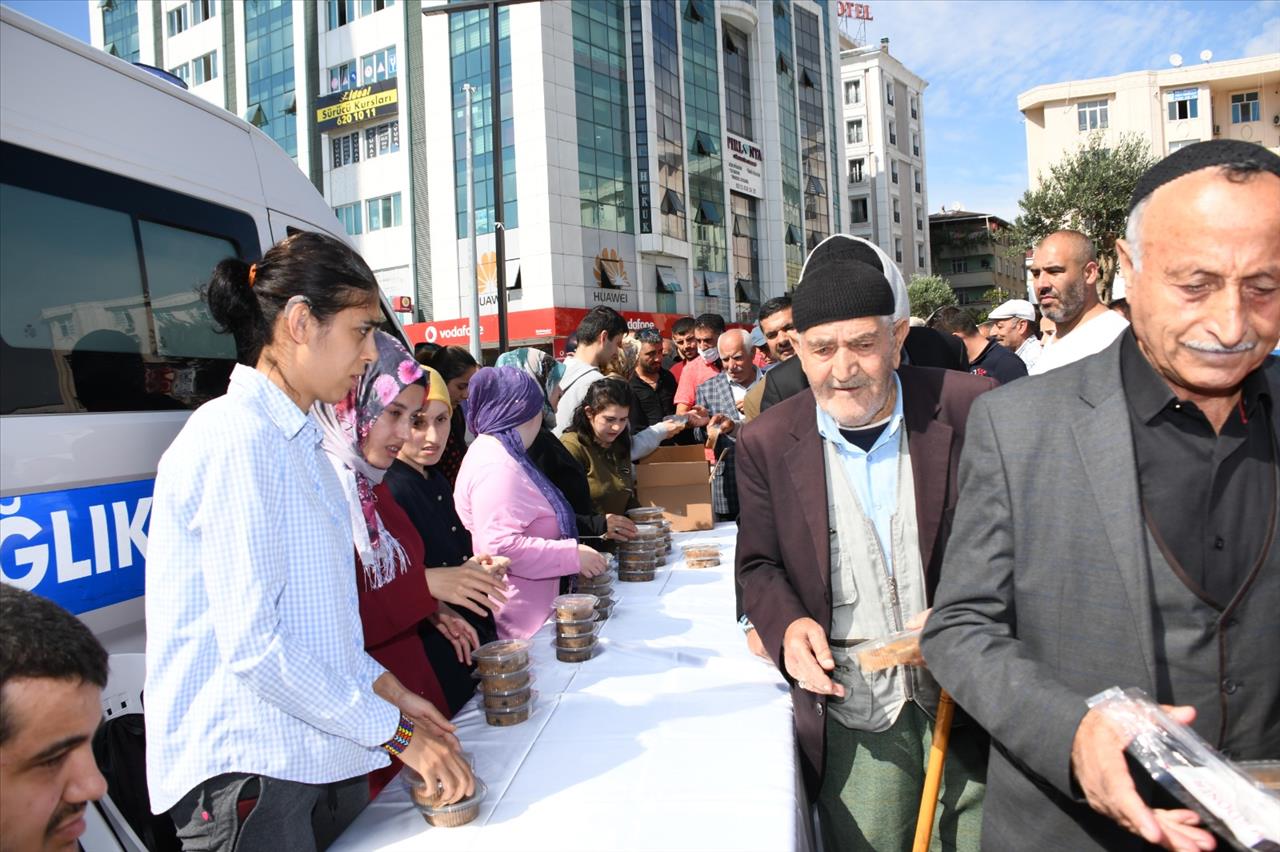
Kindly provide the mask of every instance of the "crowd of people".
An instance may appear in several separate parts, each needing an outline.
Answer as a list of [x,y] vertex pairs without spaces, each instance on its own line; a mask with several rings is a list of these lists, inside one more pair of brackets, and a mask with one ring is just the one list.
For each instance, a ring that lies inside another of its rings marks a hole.
[[[147,551],[146,776],[152,812],[169,815],[184,849],[325,848],[404,764],[454,802],[475,790],[451,717],[473,697],[472,651],[489,640],[530,637],[547,621],[554,596],[607,570],[607,551],[634,536],[635,466],[663,444],[706,447],[716,521],[738,523],[736,616],[752,652],[773,663],[791,688],[802,774],[829,850],[910,849],[938,705],[945,691],[960,708],[942,779],[932,849],[1210,849],[1216,841],[1196,817],[1125,767],[1123,735],[1085,700],[1111,685],[1140,686],[1234,759],[1280,759],[1280,687],[1271,614],[1280,604],[1280,455],[1274,407],[1280,371],[1270,354],[1280,336],[1280,158],[1244,142],[1189,145],[1159,163],[1139,182],[1119,256],[1133,322],[1097,298],[1098,254],[1087,235],[1059,230],[1036,245],[1030,270],[1037,303],[1011,299],[979,319],[957,307],[914,318],[898,266],[870,241],[837,233],[812,249],[793,293],[764,302],[752,330],[710,313],[634,334],[610,307],[587,312],[562,363],[537,347],[504,353],[488,368],[457,347],[407,349],[383,330],[376,278],[361,258],[341,241],[308,231],[289,236],[255,264],[223,260],[204,292],[213,318],[235,337],[239,357],[226,394],[196,411],[164,455],[156,478]],[[49,602],[2,585],[0,648],[0,833],[17,848],[75,843],[85,805],[105,790],[90,750],[107,656],[84,626]],[[864,673],[850,652],[861,640],[923,629],[912,664]]]

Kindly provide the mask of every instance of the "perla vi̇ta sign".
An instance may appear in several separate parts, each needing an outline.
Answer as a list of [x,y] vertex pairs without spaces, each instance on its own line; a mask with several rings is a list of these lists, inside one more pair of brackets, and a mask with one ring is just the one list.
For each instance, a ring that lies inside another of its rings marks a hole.
[[763,153],[760,147],[753,142],[731,134],[726,134],[725,172],[730,191],[758,198],[763,198]]

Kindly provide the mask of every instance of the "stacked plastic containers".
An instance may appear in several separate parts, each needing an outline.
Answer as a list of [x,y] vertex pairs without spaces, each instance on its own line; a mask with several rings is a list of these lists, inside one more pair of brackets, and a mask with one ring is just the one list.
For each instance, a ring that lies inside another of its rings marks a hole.
[[716,567],[721,564],[720,555],[721,557],[720,545],[714,542],[692,542],[682,547],[682,552],[686,567],[693,569]]
[[592,595],[597,599],[594,610],[596,621],[604,621],[612,614],[615,603],[613,596],[613,587],[616,576],[616,562],[613,556],[608,556],[610,563],[610,569],[594,578],[585,578],[580,575],[577,579],[577,591],[583,594]]
[[494,726],[510,726],[526,721],[531,714],[536,693],[531,689],[532,679],[529,656],[530,643],[526,640],[511,640],[490,642],[473,651],[472,658],[476,665],[476,675],[480,680],[479,688],[487,723]]
[[633,508],[627,512],[628,517],[637,524],[654,524],[660,528],[659,545],[656,550],[660,565],[672,551],[673,543],[673,535],[670,521],[665,518],[665,508],[658,506]]
[[[480,806],[487,793],[487,788],[479,778],[475,778],[475,788],[472,795],[450,804],[443,803],[439,787],[430,790],[420,774],[407,766],[403,771],[409,783],[412,800],[420,813],[429,825],[440,827],[455,827],[471,823],[478,815]],[[474,765],[470,755],[464,753],[464,757],[474,770]]]
[[559,661],[573,663],[584,662],[590,659],[595,651],[601,624],[597,619],[597,604],[599,599],[593,594],[578,593],[558,596],[553,601],[556,635],[553,643]]
[[650,581],[655,578],[658,565],[664,561],[664,556],[660,555],[664,546],[661,527],[655,523],[636,523],[636,536],[630,541],[620,543],[618,550],[618,580],[626,582],[637,582]]

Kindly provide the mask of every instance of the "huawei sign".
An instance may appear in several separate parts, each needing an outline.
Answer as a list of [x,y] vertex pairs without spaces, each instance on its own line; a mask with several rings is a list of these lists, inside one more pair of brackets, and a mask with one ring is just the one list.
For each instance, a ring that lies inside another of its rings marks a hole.
[[496,292],[497,274],[496,252],[485,252],[480,257],[476,267],[476,279],[479,293],[486,294],[492,287]]

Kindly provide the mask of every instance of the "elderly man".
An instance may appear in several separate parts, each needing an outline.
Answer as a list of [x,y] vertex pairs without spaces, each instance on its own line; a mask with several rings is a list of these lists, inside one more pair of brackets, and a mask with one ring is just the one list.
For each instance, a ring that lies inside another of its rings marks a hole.
[[83,816],[87,807],[106,793],[107,785],[95,762],[91,741],[102,715],[101,692],[107,681],[107,654],[85,625],[51,601],[0,582],[0,848],[7,850],[74,850],[86,826]]
[[1034,366],[1041,352],[1041,345],[1035,334],[1035,324],[1036,318],[1034,306],[1030,302],[1020,299],[1015,299],[1004,302],[989,313],[988,318],[992,323],[992,335],[998,343],[1016,354],[1024,363],[1028,371]]
[[[910,847],[931,738],[937,689],[927,669],[901,666],[865,675],[850,654],[851,645],[920,623],[937,580],[956,500],[955,475],[969,408],[975,397],[996,383],[956,371],[898,365],[908,326],[906,311],[895,320],[895,292],[881,271],[860,261],[854,238],[839,235],[822,242],[809,257],[793,299],[798,354],[811,387],[771,407],[743,430],[736,449],[740,506],[736,567],[745,609],[767,652],[791,684],[796,728],[807,786],[816,797],[828,850],[902,850]],[[967,725],[952,732],[937,830],[951,849],[977,849],[986,741],[978,729]]]
[[925,629],[922,652],[940,681],[1001,746],[993,749],[983,839],[985,850],[1046,850],[1207,849],[1214,843],[1190,811],[1157,809],[1147,777],[1130,778],[1121,732],[1086,700],[1111,686],[1142,688],[1224,753],[1242,760],[1280,757],[1280,671],[1275,662],[1275,613],[1280,610],[1276,399],[1280,396],[1280,377],[1270,352],[1280,335],[1280,158],[1252,143],[1224,140],[1188,145],[1151,167],[1134,191],[1125,241],[1117,243],[1134,325],[1105,351],[1037,380],[1005,387],[975,404],[960,475],[962,493],[936,607]]
[[709,459],[714,465],[712,486],[713,510],[718,520],[729,521],[738,519],[738,505],[734,466],[733,448],[738,436],[734,432],[741,422],[746,395],[759,380],[762,372],[754,365],[755,348],[746,329],[731,329],[719,335],[717,349],[724,369],[701,384],[697,391],[695,411],[703,412],[711,418],[709,423],[704,423],[695,431],[698,439],[705,442],[710,450]]
[[1042,314],[1055,324],[1056,336],[1053,346],[1041,354],[1030,374],[1037,375],[1078,360],[1107,348],[1129,325],[1124,318],[1100,302],[1096,288],[1099,272],[1096,251],[1091,240],[1081,232],[1064,229],[1049,235],[1035,249],[1030,271]]

